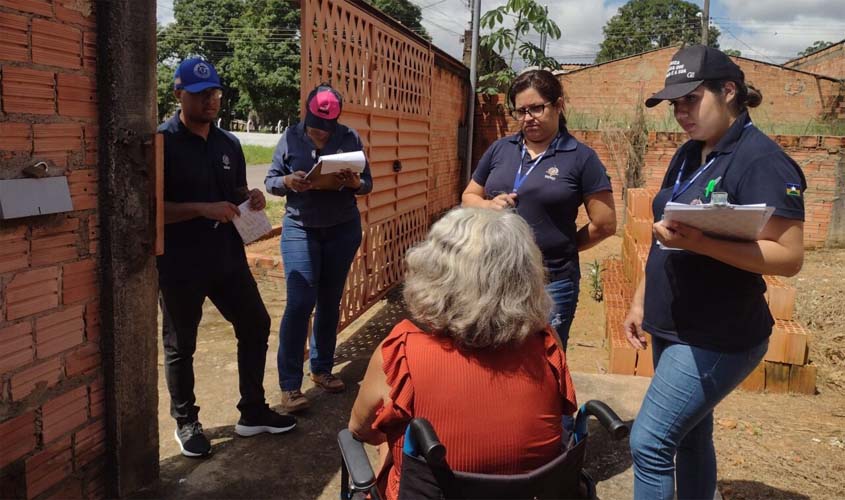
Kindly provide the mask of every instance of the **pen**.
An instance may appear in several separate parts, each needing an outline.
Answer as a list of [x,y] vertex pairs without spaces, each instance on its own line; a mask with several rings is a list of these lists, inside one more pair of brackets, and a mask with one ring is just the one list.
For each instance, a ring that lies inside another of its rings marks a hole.
[[215,229],[219,226],[220,222],[219,221],[215,221],[214,226],[213,224],[213,229]]

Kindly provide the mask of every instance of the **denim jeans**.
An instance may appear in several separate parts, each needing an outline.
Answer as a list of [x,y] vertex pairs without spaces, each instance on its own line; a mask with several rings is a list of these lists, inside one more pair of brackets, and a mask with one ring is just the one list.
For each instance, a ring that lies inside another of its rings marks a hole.
[[329,227],[317,228],[302,227],[288,219],[284,221],[281,242],[281,252],[285,269],[287,302],[280,329],[280,341],[277,360],[281,390],[293,390],[300,389],[303,377],[303,357],[310,316],[316,305],[316,309],[310,346],[310,367],[312,373],[330,373],[333,366],[337,331],[340,315],[340,303],[349,269],[362,240],[361,220],[357,217],[351,221]]
[[552,311],[549,321],[551,325],[556,331],[562,342],[565,351],[567,349],[569,333],[578,303],[579,287],[578,283],[569,279],[562,279],[548,284],[545,288],[552,300],[553,304]]
[[672,500],[677,478],[677,499],[713,498],[716,488],[716,457],[713,442],[713,408],[752,372],[762,359],[768,347],[768,340],[746,351],[724,353],[671,342],[652,336],[655,373],[629,436],[634,465],[634,499]]

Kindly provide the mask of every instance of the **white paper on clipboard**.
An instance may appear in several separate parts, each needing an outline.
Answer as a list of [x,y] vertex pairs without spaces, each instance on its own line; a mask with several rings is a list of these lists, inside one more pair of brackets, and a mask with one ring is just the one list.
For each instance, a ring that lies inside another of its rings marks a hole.
[[329,155],[320,156],[317,163],[322,163],[320,173],[323,175],[336,173],[341,171],[347,169],[360,174],[364,170],[366,163],[366,159],[363,150]]
[[679,222],[696,228],[707,234],[718,238],[751,241],[756,241],[763,228],[770,218],[774,211],[774,207],[768,207],[764,204],[715,206],[710,204],[692,205],[668,202],[664,211],[664,220],[668,222]]
[[251,210],[249,199],[238,206],[241,216],[235,217],[232,221],[245,244],[248,244],[263,236],[272,230],[272,226],[266,214],[263,210]]

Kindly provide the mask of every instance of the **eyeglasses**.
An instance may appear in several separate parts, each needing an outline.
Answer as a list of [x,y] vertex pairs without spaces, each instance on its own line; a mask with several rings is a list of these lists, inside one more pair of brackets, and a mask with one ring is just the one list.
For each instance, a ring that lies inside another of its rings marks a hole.
[[223,90],[216,88],[208,89],[201,92],[195,93],[188,92],[188,94],[199,99],[204,100],[217,100],[221,99],[223,95]]
[[520,121],[524,119],[526,115],[530,115],[533,118],[539,118],[544,114],[545,108],[553,103],[548,102],[543,104],[539,104],[511,110],[510,114],[515,120]]

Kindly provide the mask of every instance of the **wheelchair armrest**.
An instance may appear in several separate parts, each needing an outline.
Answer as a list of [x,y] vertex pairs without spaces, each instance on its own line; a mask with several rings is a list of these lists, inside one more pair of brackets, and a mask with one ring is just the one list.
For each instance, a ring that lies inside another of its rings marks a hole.
[[627,437],[629,433],[629,429],[619,417],[611,408],[601,401],[595,400],[590,400],[585,403],[583,408],[587,415],[594,415],[598,420],[608,431],[614,440],[618,440]]
[[344,429],[338,433],[338,442],[341,452],[343,460],[349,473],[350,478],[355,488],[360,491],[367,490],[375,485],[376,479],[372,468],[362,442],[355,439],[348,429]]

